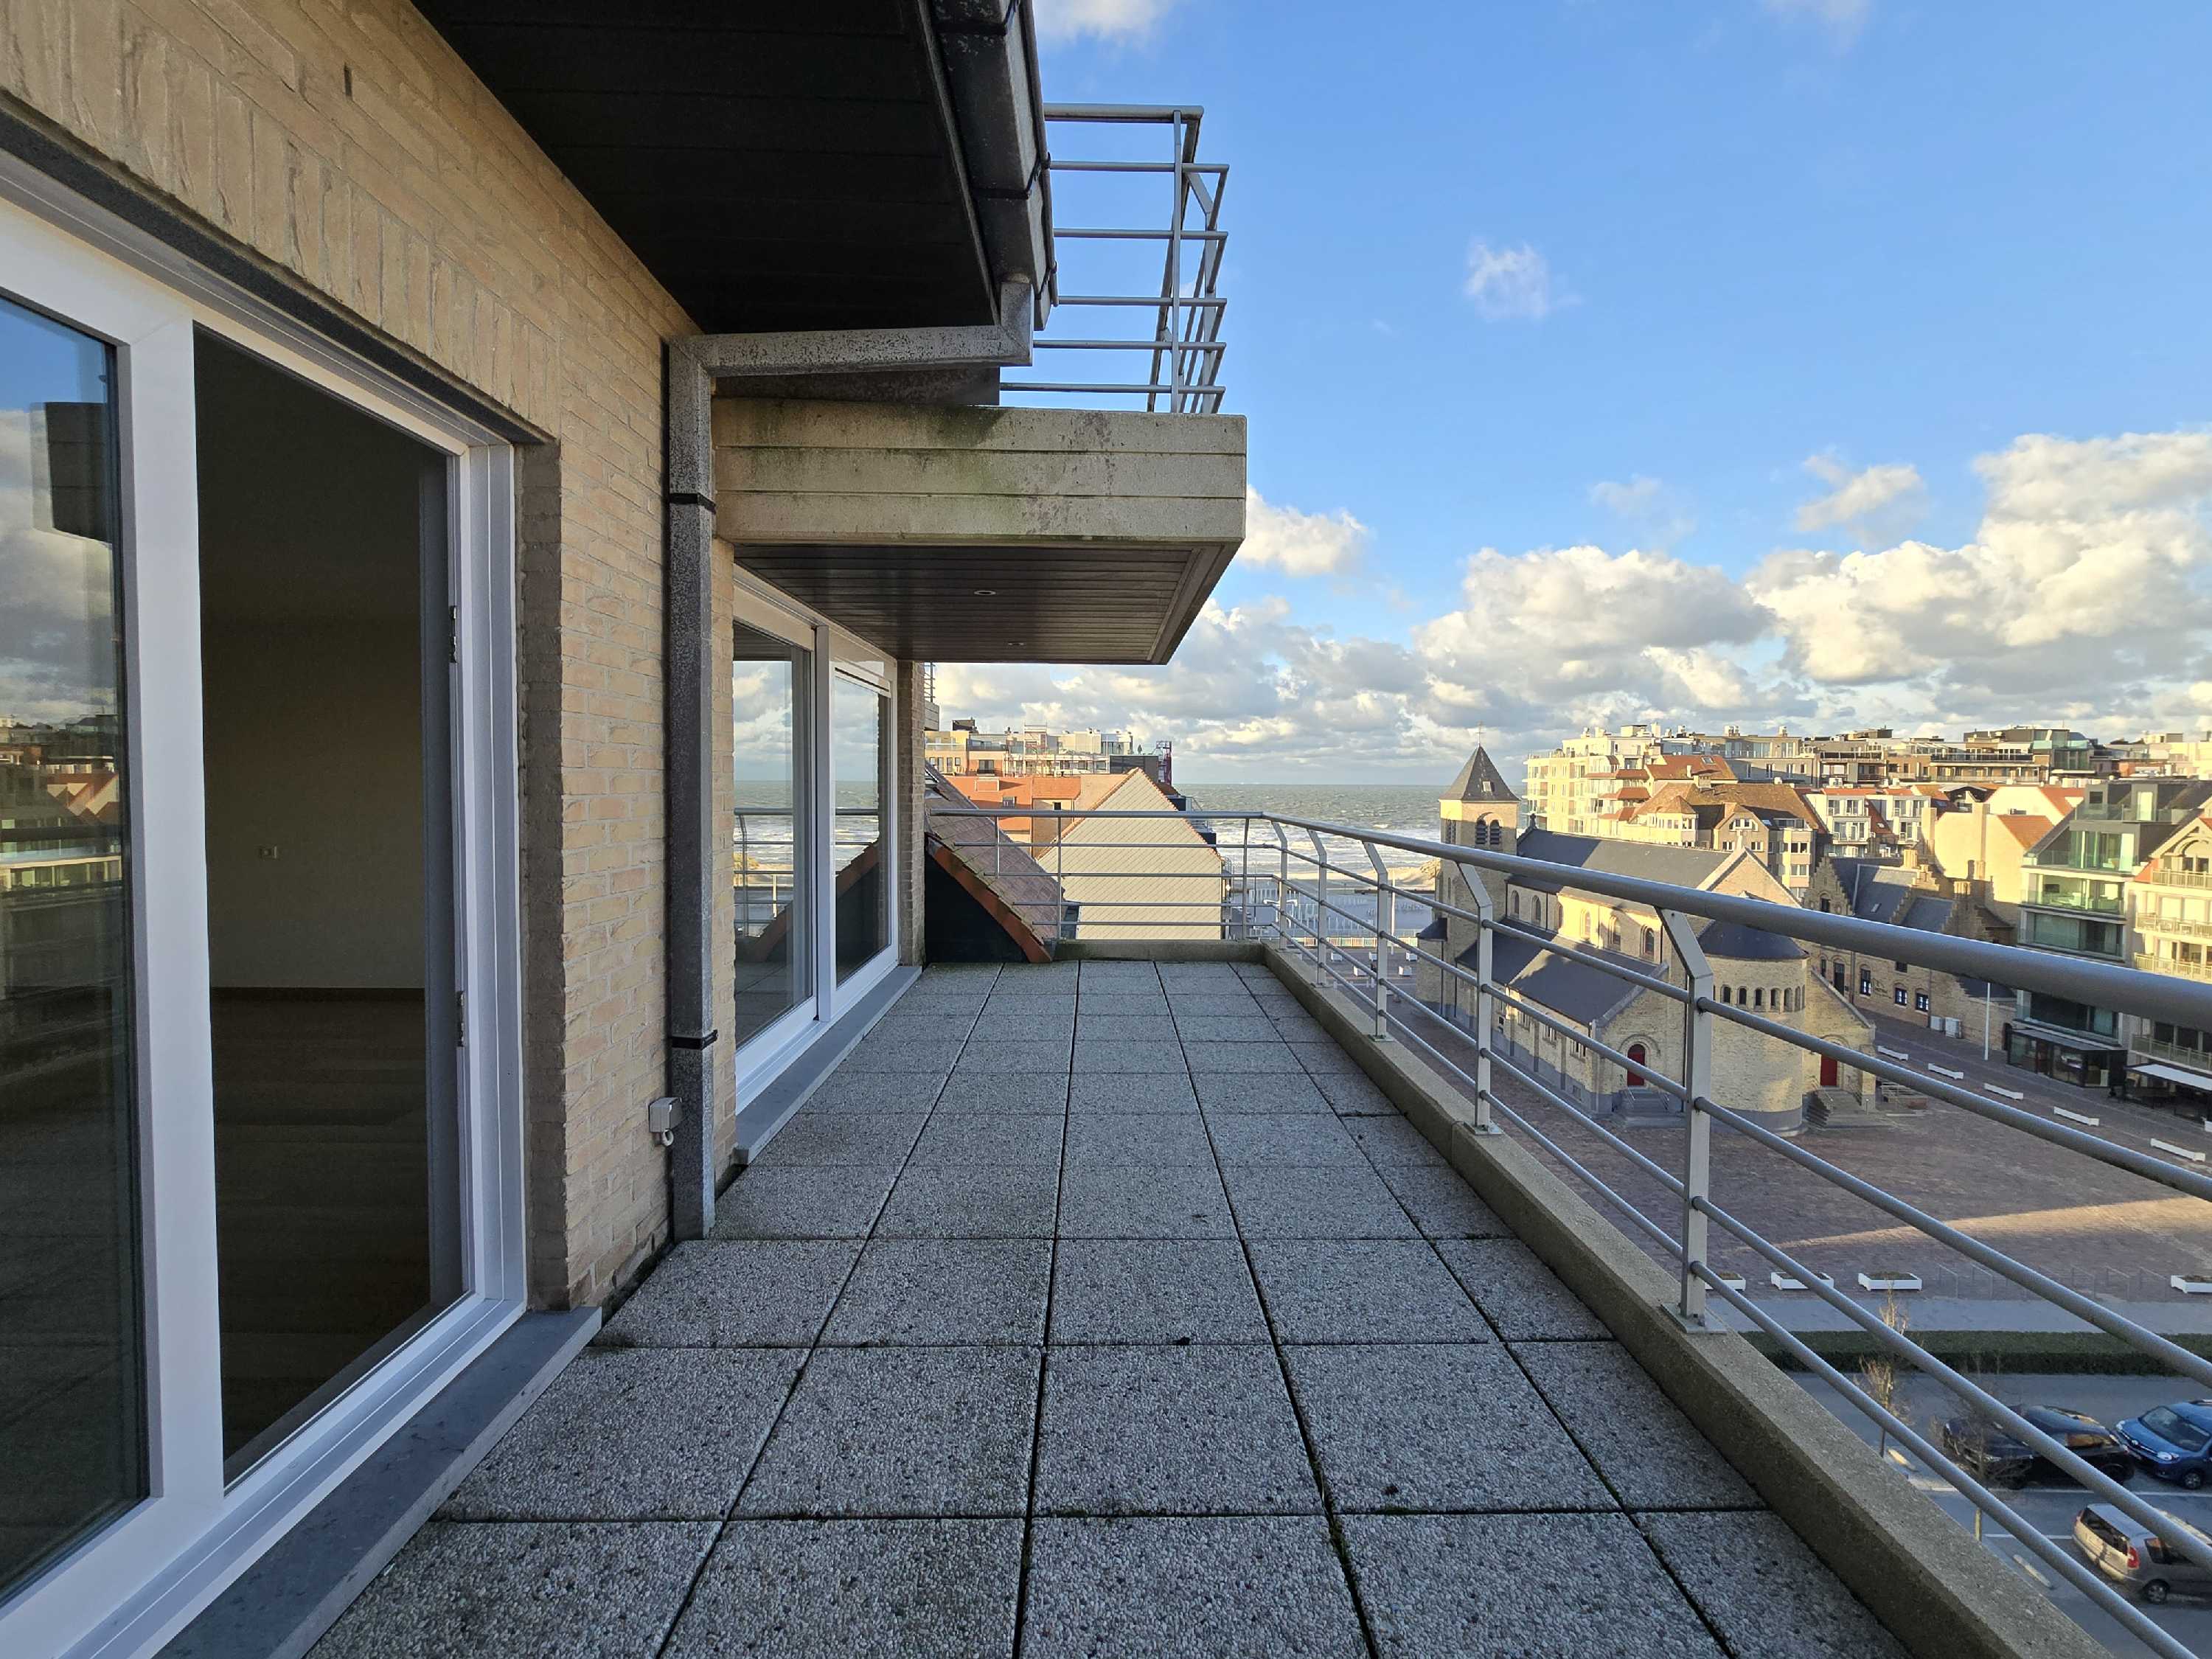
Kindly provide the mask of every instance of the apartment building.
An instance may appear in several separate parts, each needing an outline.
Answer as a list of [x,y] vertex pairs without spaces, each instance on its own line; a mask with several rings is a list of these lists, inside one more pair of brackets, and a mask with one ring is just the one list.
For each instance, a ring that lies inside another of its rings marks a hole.
[[1592,726],[1546,753],[1530,756],[1526,762],[1525,799],[1532,826],[1576,835],[1594,834],[1617,775],[1624,768],[1641,767],[1664,757],[1691,753],[1693,746],[1685,737],[1667,734],[1656,724],[1630,724],[1613,732]]
[[[2021,944],[2113,963],[2130,963],[2130,887],[2138,872],[2212,797],[2212,784],[2189,779],[2114,779],[2088,786],[2080,804],[2029,849],[2023,860]],[[2011,1060],[2086,1087],[2119,1084],[2129,1061],[2122,1018],[2114,1010],[2023,992],[2015,1010]]]
[[[2212,981],[2212,819],[2199,813],[2181,824],[2141,866],[2125,889],[2134,965],[2145,970]],[[2193,1026],[2131,1017],[2124,1022],[2131,1090],[2175,1098],[2201,1109],[2212,1100],[2212,1032]]]
[[1969,788],[1954,791],[1948,804],[1927,817],[1923,843],[1929,860],[1946,878],[1969,884],[1994,915],[2016,933],[2021,922],[2020,906],[2027,884],[2027,854],[2083,799],[2083,791],[2045,785],[2003,786],[1986,793]]
[[975,720],[954,720],[947,729],[925,731],[926,751],[929,763],[949,777],[970,775],[1016,776],[1103,774],[1137,768],[1146,750],[1128,732],[1091,730],[1058,732],[1040,726],[994,732],[980,731]]
[[[161,1645],[452,1384],[492,1388],[518,1333],[617,1297],[669,1243],[711,1230],[720,1184],[778,1131],[803,1090],[917,974],[924,935],[921,664],[931,660],[1166,661],[1243,538],[1243,423],[1218,411],[1218,232],[1204,231],[1143,325],[1137,392],[1109,410],[1016,406],[1021,368],[1050,343],[1057,289],[1047,140],[1029,9],[949,1],[757,18],[750,9],[507,8],[470,0],[180,0],[159,6],[15,5],[0,30],[0,544],[35,605],[0,617],[8,852],[0,860],[1,1276],[10,1287],[0,1367],[0,1653],[136,1655]],[[1133,112],[1175,141],[1176,224],[1190,204],[1198,122],[1181,110]],[[1192,320],[1203,349],[1156,349]]]
[[[1840,850],[1823,860],[1804,901],[1810,908],[1939,934],[2006,943],[2009,931],[1990,913],[1972,884],[1950,880],[1913,850],[1894,861],[1845,854]],[[1830,948],[1817,952],[1815,972],[1863,1014],[1931,1026],[1968,1039],[1986,1036],[1999,1048],[2014,1008],[2014,993],[2008,988],[1891,957]]]

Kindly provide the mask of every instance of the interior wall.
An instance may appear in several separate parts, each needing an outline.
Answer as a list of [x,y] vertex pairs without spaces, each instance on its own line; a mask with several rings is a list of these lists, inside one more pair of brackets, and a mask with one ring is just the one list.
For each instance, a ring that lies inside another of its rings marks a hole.
[[412,440],[239,352],[204,337],[198,351],[204,720],[211,984],[218,988],[423,988],[422,780],[418,488],[428,452]]

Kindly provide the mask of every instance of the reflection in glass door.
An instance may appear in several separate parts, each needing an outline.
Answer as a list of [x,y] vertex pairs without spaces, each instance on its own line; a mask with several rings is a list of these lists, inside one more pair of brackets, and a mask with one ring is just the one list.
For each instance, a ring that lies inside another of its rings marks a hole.
[[100,342],[0,299],[0,1596],[53,1553],[147,1492],[134,1114],[131,944],[125,872],[129,842],[120,686],[116,422],[112,353]]
[[735,1042],[739,1045],[812,995],[807,906],[804,897],[810,867],[803,812],[805,710],[811,690],[811,652],[741,623],[734,624],[732,673],[735,807],[732,852],[736,918]]
[[832,860],[836,873],[835,924],[837,978],[841,983],[881,953],[889,943],[889,886],[884,844],[888,700],[877,689],[839,673],[832,678],[830,718],[836,823]]

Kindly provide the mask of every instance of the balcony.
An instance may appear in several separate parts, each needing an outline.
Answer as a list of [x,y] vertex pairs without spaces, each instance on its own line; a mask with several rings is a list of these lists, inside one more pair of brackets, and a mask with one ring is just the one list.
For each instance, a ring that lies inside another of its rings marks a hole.
[[2135,966],[2142,971],[2203,980],[2212,980],[2212,961],[2201,958],[2191,959],[2175,957],[2162,957],[2149,952],[2136,952],[2133,958]]
[[[1911,963],[2152,1018],[2212,1027],[2212,992],[2192,982],[1505,854],[1266,814],[1099,811],[1133,854],[1195,830],[1222,859],[1177,905],[1139,855],[1127,898],[1085,897],[1081,920],[1127,905],[1153,919],[1148,938],[1068,939],[1048,871],[1011,862],[992,809],[937,801],[928,836],[995,891],[1018,875],[1023,926],[1047,963],[931,966],[722,1194],[713,1239],[678,1246],[327,1638],[323,1659],[633,1633],[641,1651],[1276,1652],[1792,1653],[1808,1627],[1849,1655],[2094,1652],[2057,1608],[2101,1618],[2157,1653],[2181,1653],[2153,1613],[2118,1596],[2013,1498],[1995,1493],[1832,1358],[1833,1333],[1857,1334],[2032,1443],[2103,1500],[2154,1526],[2159,1496],[2113,1485],[1880,1311],[1877,1279],[1924,1281],[1917,1321],[2010,1297],[2002,1321],[2108,1341],[2212,1391],[2212,1364],[2161,1334],[2143,1279],[2113,1280],[2075,1218],[2212,1195],[2207,1176],[1918,1060],[1744,988],[1790,963],[1825,997],[1800,945]],[[1648,908],[1662,924],[1659,960],[1617,956],[1505,916],[1480,885],[1417,892],[1391,870],[1427,858]],[[1606,978],[1654,999],[1650,1047],[1620,1048],[1556,1012],[1534,962]],[[1749,1037],[1802,1060],[1806,1092],[1875,1120],[1824,1138],[1784,1099],[1739,1096],[1729,1068]],[[1877,1080],[1920,1100],[1908,1145],[1880,1140]],[[1863,1441],[1770,1361],[1786,1354],[1869,1425]],[[1560,1070],[1570,1054],[1632,1075],[1608,1095]],[[2177,1215],[2163,1236],[2212,1255],[2212,1229]],[[2062,1224],[1973,1231],[1991,1208]],[[1492,1041],[1492,1014],[1511,1013],[1538,1042]],[[2025,1589],[2014,1556],[2069,1600]],[[1466,951],[1442,949],[1444,923],[1473,930]]]
[[2135,919],[2136,927],[2141,933],[2183,939],[2212,941],[2212,921],[2194,921],[2163,917],[2152,911],[2139,911]]
[[1601,1319],[1541,1263],[1267,963],[1083,959],[1038,966],[931,968],[724,1196],[714,1240],[678,1246],[322,1643],[321,1659],[408,1651],[535,1651],[558,1630],[576,1651],[839,1653],[1431,1653],[1458,1650],[1479,1623],[1486,1652],[1650,1653],[1780,1652],[1810,1621],[1854,1656],[1904,1650],[1681,1413]]
[[2117,915],[2123,912],[2124,902],[2118,893],[2109,896],[2096,894],[2072,893],[2047,888],[2022,899],[2023,905],[2031,908],[2058,908]]

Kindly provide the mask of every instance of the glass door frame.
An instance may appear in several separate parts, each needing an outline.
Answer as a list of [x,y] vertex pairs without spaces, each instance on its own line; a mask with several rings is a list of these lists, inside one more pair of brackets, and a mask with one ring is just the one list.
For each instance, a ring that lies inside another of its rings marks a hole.
[[[113,348],[121,482],[120,571],[135,1016],[133,1067],[138,1171],[148,1494],[0,1600],[0,1651],[131,1651],[167,1634],[210,1599],[520,1315],[526,1304],[522,1148],[514,462],[505,439],[371,368],[20,162],[0,157],[0,291]],[[456,984],[468,999],[467,1045],[456,1050],[464,1294],[234,1483],[224,1482],[220,1381],[200,664],[194,341],[204,330],[416,438],[448,457],[448,527],[458,646],[453,688]]]
[[[806,920],[812,975],[813,994],[739,1045],[734,1054],[735,1090],[732,1109],[739,1111],[830,1026],[896,969],[902,915],[897,862],[900,854],[896,751],[900,707],[892,655],[817,614],[738,567],[736,570],[733,619],[800,646],[811,653],[802,725],[805,752],[798,769],[807,799],[811,912]],[[873,687],[885,701],[881,826],[886,895],[886,945],[841,983],[837,977],[835,928],[836,914],[834,734],[831,726],[832,685],[837,675]]]

